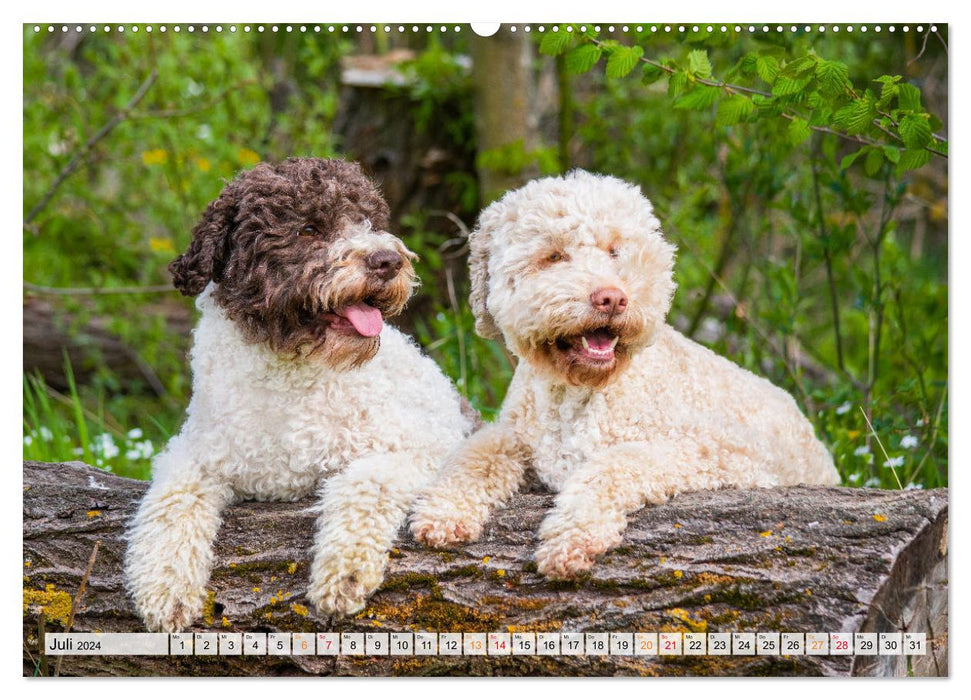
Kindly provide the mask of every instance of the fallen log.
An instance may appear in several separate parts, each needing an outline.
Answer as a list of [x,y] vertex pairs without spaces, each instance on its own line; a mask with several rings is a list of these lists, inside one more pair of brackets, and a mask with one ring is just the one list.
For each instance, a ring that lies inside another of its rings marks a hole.
[[[235,657],[63,656],[59,675],[564,675],[728,675],[947,675],[947,490],[911,491],[807,487],[690,493],[633,515],[622,546],[602,557],[588,577],[576,582],[551,582],[536,573],[532,558],[537,527],[554,497],[533,487],[493,515],[480,541],[448,552],[425,550],[404,533],[390,557],[387,579],[362,613],[345,619],[319,619],[305,597],[309,550],[315,519],[309,503],[243,503],[227,510],[216,544],[216,558],[205,615],[193,631],[336,632],[658,631],[925,632],[929,648],[925,656],[505,656],[370,657],[340,656]],[[83,581],[87,588],[74,617],[72,631],[143,632],[122,584],[123,530],[147,484],[78,464],[23,463],[24,675],[39,674],[38,637],[40,621],[47,632],[64,631],[73,599]],[[96,543],[100,543],[89,578],[84,579]],[[43,667],[53,672],[55,659],[51,656]]]

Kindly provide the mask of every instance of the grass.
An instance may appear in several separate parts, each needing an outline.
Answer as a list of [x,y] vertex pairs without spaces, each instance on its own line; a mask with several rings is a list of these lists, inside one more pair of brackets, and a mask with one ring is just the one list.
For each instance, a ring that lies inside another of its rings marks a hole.
[[[116,419],[105,411],[103,400],[85,401],[78,390],[70,364],[66,362],[66,374],[69,386],[67,394],[63,394],[47,386],[39,375],[23,375],[23,459],[48,462],[57,462],[79,460],[122,476],[143,479],[149,478],[151,471],[151,459],[173,433],[160,420],[150,420],[147,426],[122,427]],[[93,403],[98,407],[97,411],[90,410],[87,406]]]

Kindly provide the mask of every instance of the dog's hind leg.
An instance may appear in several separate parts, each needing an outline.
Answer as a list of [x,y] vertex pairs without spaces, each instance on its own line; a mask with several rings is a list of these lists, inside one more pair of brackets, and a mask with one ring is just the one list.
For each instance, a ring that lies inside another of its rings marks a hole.
[[682,491],[728,486],[772,486],[772,477],[760,464],[758,448],[745,440],[745,435],[724,431],[719,435],[682,435],[672,439],[659,439],[641,443],[623,443],[603,448],[596,458],[569,477],[557,497],[554,507],[544,520],[539,531],[540,544],[536,553],[538,571],[551,578],[570,578],[591,568],[596,556],[620,544],[627,522],[627,515],[647,504],[660,503]]
[[139,614],[149,629],[170,632],[184,629],[201,615],[205,598],[205,586],[209,577],[213,560],[212,544],[221,522],[220,513],[233,500],[230,487],[205,476],[197,467],[180,468],[171,461],[179,458],[175,453],[165,452],[157,458],[156,477],[142,501],[127,534],[128,544],[125,565],[126,582]]
[[411,519],[411,530],[416,540],[428,546],[441,547],[477,539],[492,508],[510,498],[521,486],[528,459],[527,450],[516,438],[509,428],[501,424],[492,424],[484,427],[465,441],[447,460],[444,470],[436,483],[419,499]]
[[431,479],[437,467],[437,463],[426,454],[414,452],[369,455],[354,461],[343,471],[327,480],[323,486],[307,596],[321,614],[350,614],[363,608],[369,595],[381,584],[388,561],[388,553],[415,498]]

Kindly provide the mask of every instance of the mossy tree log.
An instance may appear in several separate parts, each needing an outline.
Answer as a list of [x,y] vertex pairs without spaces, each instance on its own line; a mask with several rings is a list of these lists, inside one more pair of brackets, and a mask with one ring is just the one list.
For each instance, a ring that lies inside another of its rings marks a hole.
[[[206,618],[192,628],[197,631],[909,631],[928,633],[928,655],[921,657],[848,657],[844,656],[520,657],[63,657],[60,675],[818,675],[947,675],[947,491],[888,491],[840,488],[794,488],[690,493],[633,515],[622,546],[601,558],[588,578],[574,583],[554,583],[538,575],[530,559],[536,545],[535,531],[554,497],[533,487],[493,515],[481,541],[446,553],[419,548],[405,533],[391,554],[386,581],[362,613],[347,619],[318,619],[305,597],[309,550],[315,519],[309,503],[243,503],[227,511],[218,539]],[[23,503],[24,601],[24,674],[36,673],[38,624],[43,609],[46,631],[62,631],[96,543],[101,542],[72,630],[117,632],[142,630],[122,584],[123,531],[147,485],[78,464],[25,463]]]

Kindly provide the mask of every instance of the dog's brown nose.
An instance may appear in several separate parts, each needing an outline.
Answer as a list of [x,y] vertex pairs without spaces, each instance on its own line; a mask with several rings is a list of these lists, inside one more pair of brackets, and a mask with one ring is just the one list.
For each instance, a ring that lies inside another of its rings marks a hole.
[[375,275],[386,281],[393,279],[401,269],[403,265],[403,259],[401,255],[394,251],[386,250],[372,253],[366,257],[365,263],[369,271]]
[[600,289],[592,293],[590,297],[591,303],[595,309],[612,316],[622,314],[626,309],[628,301],[626,296],[620,289],[613,287],[609,287]]

